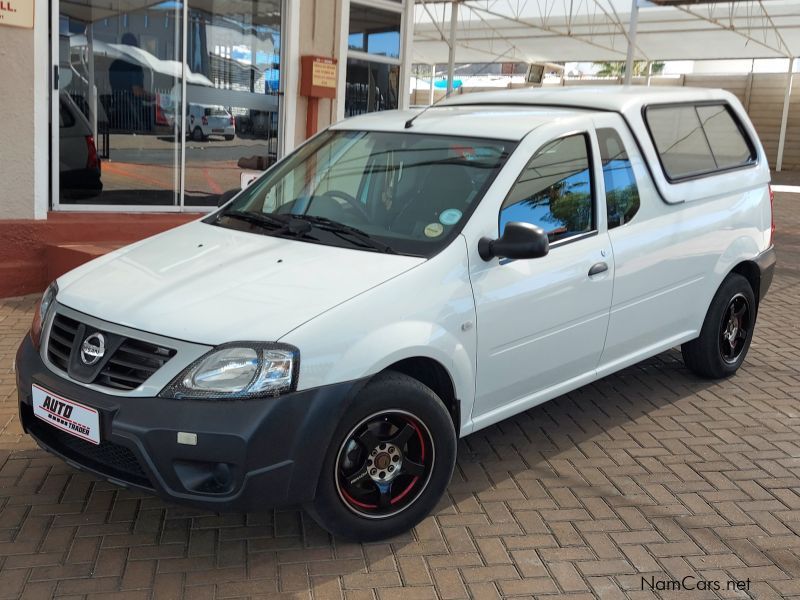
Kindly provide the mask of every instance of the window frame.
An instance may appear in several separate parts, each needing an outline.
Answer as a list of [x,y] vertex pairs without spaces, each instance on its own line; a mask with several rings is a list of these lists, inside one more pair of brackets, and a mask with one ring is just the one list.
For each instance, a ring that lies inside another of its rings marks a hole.
[[[633,166],[628,146],[620,133],[618,128],[611,125],[603,125],[595,127],[595,136],[598,137],[598,147],[599,151],[598,160],[604,185],[603,204],[606,214],[606,231],[609,232],[613,229],[618,229],[626,226],[633,222],[642,209],[642,197],[639,192],[640,188],[640,181]],[[628,159],[628,168],[630,169],[633,180],[636,186],[639,203],[636,211],[630,219],[619,225],[611,226],[608,217],[608,201],[607,196],[608,192],[605,180],[605,172],[603,162],[602,150],[599,146],[599,137],[597,132],[603,129],[612,130],[618,137]]]
[[596,166],[593,141],[590,131],[582,129],[565,133],[552,138],[541,144],[537,148],[532,154],[521,171],[516,177],[500,205],[497,216],[498,238],[501,234],[501,214],[510,195],[520,178],[540,152],[544,148],[552,143],[565,138],[577,136],[583,137],[586,146],[589,178],[590,182],[591,214],[591,230],[553,241],[548,244],[550,250],[561,246],[597,235],[599,231],[598,220],[598,200],[596,178]]
[[[705,100],[703,101],[692,101],[649,104],[642,107],[642,118],[663,174],[668,183],[672,184],[695,180],[735,171],[754,167],[759,164],[759,157],[755,144],[747,131],[738,115],[726,100]],[[744,141],[750,151],[750,157],[748,161],[742,164],[723,168],[718,167],[682,176],[672,176],[668,173],[651,128],[648,116],[649,109],[670,108],[681,108],[692,107],[700,123],[702,132],[708,144],[712,159],[717,165],[717,159],[706,134],[702,119],[696,109],[702,106],[721,106],[726,110],[733,121]]]

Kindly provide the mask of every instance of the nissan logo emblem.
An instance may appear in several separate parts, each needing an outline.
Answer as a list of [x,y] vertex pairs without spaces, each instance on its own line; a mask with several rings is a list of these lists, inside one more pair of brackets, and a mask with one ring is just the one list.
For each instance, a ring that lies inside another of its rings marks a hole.
[[97,363],[105,354],[105,336],[101,333],[95,333],[88,336],[83,342],[81,346],[80,355],[81,360],[86,366],[91,366]]

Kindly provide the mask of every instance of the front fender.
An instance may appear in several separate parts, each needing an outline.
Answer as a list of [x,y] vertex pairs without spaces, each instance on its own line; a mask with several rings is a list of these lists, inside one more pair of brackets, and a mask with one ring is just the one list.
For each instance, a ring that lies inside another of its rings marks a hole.
[[463,341],[437,324],[420,321],[407,321],[388,325],[368,334],[345,352],[330,372],[332,380],[345,381],[373,375],[402,360],[417,357],[433,359],[442,365],[449,374],[454,386],[457,399],[461,402],[462,414],[470,415],[466,408],[471,409],[471,401],[474,394],[474,381],[473,360]]
[[476,323],[474,300],[468,274],[465,242],[460,235],[450,246],[428,261],[322,314],[284,336],[280,341],[294,345],[300,349],[299,390],[360,379],[373,375],[401,360],[418,357],[433,359],[442,365],[450,376],[460,405],[462,435],[468,433],[475,391]]

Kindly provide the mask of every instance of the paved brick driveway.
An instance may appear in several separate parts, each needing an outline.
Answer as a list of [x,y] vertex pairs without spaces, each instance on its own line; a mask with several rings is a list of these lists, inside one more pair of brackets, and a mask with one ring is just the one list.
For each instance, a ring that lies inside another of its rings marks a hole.
[[720,581],[720,592],[659,593],[677,598],[746,596],[746,592],[726,590],[727,580],[742,580],[753,597],[800,596],[800,251],[800,196],[785,194],[777,198],[779,265],[772,291],[761,311],[757,335],[745,366],[737,377],[716,384],[698,380],[682,368],[679,353],[672,351],[462,440],[456,474],[439,511],[403,539],[363,546],[332,539],[297,509],[246,515],[218,515],[183,509],[94,480],[40,451],[19,431],[11,358],[30,321],[33,297],[0,301],[0,597],[205,598],[261,597],[338,598],[491,598],[501,596],[652,597],[642,578],[654,583],[691,576],[687,583]]

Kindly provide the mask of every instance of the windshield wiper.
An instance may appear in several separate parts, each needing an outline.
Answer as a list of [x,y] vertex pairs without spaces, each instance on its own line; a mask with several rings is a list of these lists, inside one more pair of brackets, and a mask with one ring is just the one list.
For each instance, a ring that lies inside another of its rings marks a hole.
[[384,253],[393,254],[398,254],[395,250],[388,245],[375,239],[367,233],[360,229],[323,217],[304,214],[292,215],[292,219],[297,219],[311,223],[316,228],[332,233],[338,237],[346,235],[359,241],[361,247],[371,248]]
[[214,221],[218,221],[222,218],[228,218],[240,220],[250,223],[273,228],[285,228],[287,224],[286,220],[264,213],[257,213],[248,211],[234,210],[230,210],[219,214]]

